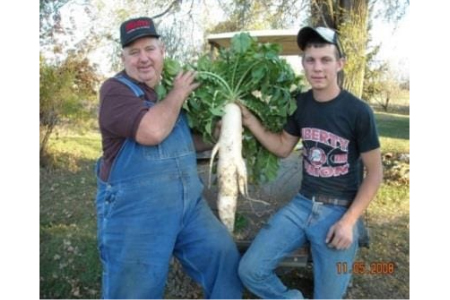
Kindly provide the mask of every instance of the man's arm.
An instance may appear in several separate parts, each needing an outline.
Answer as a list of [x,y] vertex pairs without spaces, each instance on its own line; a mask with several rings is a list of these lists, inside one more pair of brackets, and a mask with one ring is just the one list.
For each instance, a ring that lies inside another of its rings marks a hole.
[[375,149],[361,154],[362,160],[365,167],[366,167],[367,173],[364,179],[352,204],[347,211],[338,222],[331,227],[327,235],[326,243],[330,243],[330,246],[340,249],[345,249],[349,247],[353,241],[353,229],[358,219],[363,213],[376,194],[381,184],[383,175],[380,148]]
[[268,150],[277,156],[284,158],[288,156],[292,151],[300,138],[292,135],[283,130],[282,133],[273,133],[267,130],[255,116],[246,108],[242,104],[240,106],[242,113],[242,119],[243,125],[247,127],[253,134],[262,145]]
[[136,141],[141,144],[150,146],[159,144],[169,135],[172,130],[180,112],[180,110],[184,102],[192,91],[200,85],[194,82],[195,73],[191,71],[184,73],[180,72],[174,80],[174,87],[168,94],[164,100],[159,102],[149,109],[142,119],[137,130],[136,137]]

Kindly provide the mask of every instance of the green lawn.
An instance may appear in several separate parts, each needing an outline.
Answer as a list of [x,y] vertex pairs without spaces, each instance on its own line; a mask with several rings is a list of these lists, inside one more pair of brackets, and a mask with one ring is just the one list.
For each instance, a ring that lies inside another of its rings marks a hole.
[[377,122],[377,126],[379,131],[381,147],[383,152],[392,152],[409,153],[409,116],[402,115],[377,112],[375,114]]
[[[84,135],[70,134],[60,135],[58,139],[53,138],[50,145],[55,168],[40,170],[40,298],[82,298],[91,299],[100,297],[101,268],[96,247],[96,225],[95,204],[96,180],[94,176],[94,166],[96,158],[101,154],[100,134],[93,132]],[[347,297],[352,298],[409,298],[409,181],[386,180],[376,198],[369,208],[367,215],[372,239],[371,248],[361,250],[358,260],[368,264],[378,262],[393,262],[397,265],[393,275],[384,274],[355,276]],[[376,113],[383,154],[390,153],[409,153],[409,116],[380,113]]]

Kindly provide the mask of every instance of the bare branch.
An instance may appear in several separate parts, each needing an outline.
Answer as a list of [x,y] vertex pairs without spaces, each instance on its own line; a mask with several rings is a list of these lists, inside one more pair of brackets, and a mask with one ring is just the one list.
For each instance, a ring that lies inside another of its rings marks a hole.
[[320,16],[320,17],[322,20],[324,26],[326,27],[330,27],[323,12],[321,7],[318,5],[317,1],[312,1],[312,4],[315,6],[316,10]]
[[171,2],[171,3],[166,10],[165,10],[161,13],[151,17],[152,19],[156,19],[161,17],[168,13],[172,8],[172,6],[173,6],[178,3],[179,4],[181,4],[182,0],[175,0]]

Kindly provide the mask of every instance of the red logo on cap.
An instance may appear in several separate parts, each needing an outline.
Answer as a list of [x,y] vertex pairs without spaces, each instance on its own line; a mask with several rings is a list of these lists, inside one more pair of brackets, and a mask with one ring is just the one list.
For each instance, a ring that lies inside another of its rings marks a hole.
[[151,23],[150,21],[146,20],[135,20],[137,21],[133,21],[127,24],[126,25],[126,29],[127,33],[130,31],[134,30],[138,28],[145,27],[150,27]]

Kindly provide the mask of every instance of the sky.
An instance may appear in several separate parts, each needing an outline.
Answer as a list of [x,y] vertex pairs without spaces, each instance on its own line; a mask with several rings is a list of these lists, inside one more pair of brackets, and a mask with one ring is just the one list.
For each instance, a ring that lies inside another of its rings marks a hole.
[[409,76],[409,66],[410,44],[410,39],[409,35],[411,31],[411,26],[409,9],[403,19],[398,24],[396,28],[392,24],[388,24],[380,20],[374,20],[372,35],[374,43],[383,43],[377,59],[389,61],[392,66],[398,71],[400,76],[404,78]]

